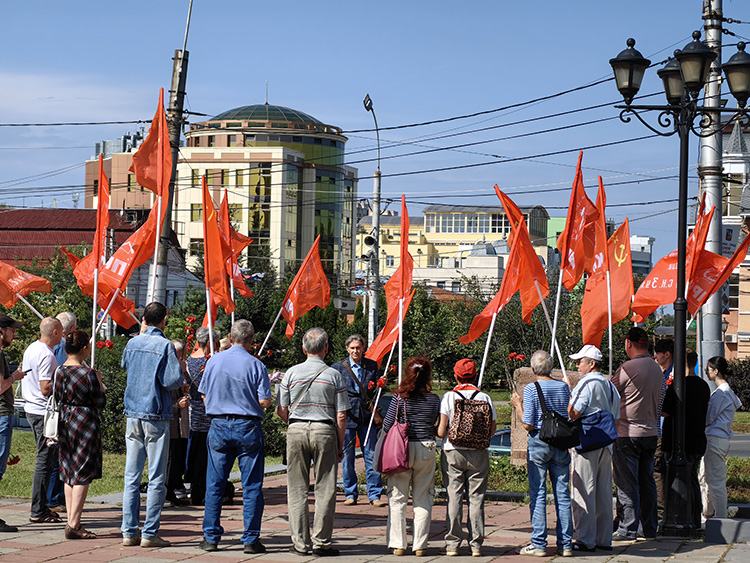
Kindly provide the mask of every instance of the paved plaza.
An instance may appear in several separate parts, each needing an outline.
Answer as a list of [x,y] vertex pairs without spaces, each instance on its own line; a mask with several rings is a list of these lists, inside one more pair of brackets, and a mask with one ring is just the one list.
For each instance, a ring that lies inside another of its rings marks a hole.
[[[151,549],[122,546],[120,531],[121,509],[114,503],[90,502],[85,506],[83,520],[86,528],[98,534],[98,539],[70,541],[64,539],[64,524],[29,524],[29,500],[0,499],[0,516],[10,524],[19,526],[18,534],[0,534],[0,561],[19,563],[46,561],[107,562],[114,561],[127,563],[184,561],[229,563],[253,559],[284,562],[303,563],[317,558],[313,556],[298,556],[288,552],[290,545],[286,500],[286,475],[266,476],[264,491],[266,502],[261,539],[268,549],[264,555],[245,555],[240,540],[243,528],[240,489],[235,496],[235,505],[224,507],[222,522],[226,532],[217,552],[208,553],[199,549],[203,511],[201,507],[164,508],[160,535],[174,544],[171,548]],[[462,547],[461,557],[447,557],[441,554],[446,501],[438,498],[434,507],[430,543],[423,561],[453,561],[468,560],[485,562],[509,558],[514,561],[554,559],[554,506],[548,506],[548,522],[551,544],[546,558],[519,556],[516,549],[527,544],[531,533],[528,505],[514,502],[486,502],[487,535],[481,558],[471,558],[468,547]],[[618,544],[612,552],[598,551],[565,561],[653,563],[664,561],[747,563],[750,559],[750,544],[712,545],[700,541],[675,538],[661,538],[655,541],[641,541]],[[333,545],[342,551],[338,561],[395,563],[414,556],[394,557],[386,547],[385,538],[387,507],[375,508],[366,503],[353,506],[343,506],[344,495],[339,492]],[[310,511],[313,506],[311,493]]]

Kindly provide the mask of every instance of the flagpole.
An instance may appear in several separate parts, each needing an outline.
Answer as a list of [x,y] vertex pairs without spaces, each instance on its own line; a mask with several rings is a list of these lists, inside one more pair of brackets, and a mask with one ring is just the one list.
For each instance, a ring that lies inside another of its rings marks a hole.
[[206,289],[207,307],[207,312],[209,333],[210,351],[211,355],[214,355],[215,351],[214,348],[213,325],[213,321],[211,313],[211,292],[207,285]]
[[[564,360],[557,341],[553,333],[552,340],[551,349],[556,350],[562,373],[563,373],[563,381],[568,382],[567,374],[564,363]],[[552,325],[548,311],[546,307],[546,304],[541,292],[538,281],[535,279],[534,281],[540,300],[541,305],[550,330],[552,331]]]
[[279,311],[260,348],[258,354],[260,356],[266,345],[271,335],[273,330],[277,324],[281,316],[283,309],[283,305]]
[[404,300],[402,296],[399,300],[399,321],[398,325],[399,329],[399,340],[398,338],[399,354],[398,379],[400,385],[402,379],[403,351],[403,302]]
[[497,315],[497,311],[495,311],[492,316],[491,323],[489,329],[482,362],[480,369],[480,373],[477,386],[478,389],[481,389],[481,386],[485,369],[491,338],[493,333]]
[[612,331],[613,327],[612,316],[611,281],[609,268],[606,271],[607,294],[608,304],[608,321],[609,331],[608,329],[609,337],[609,372],[610,378],[612,377],[613,357],[613,342]]
[[[232,303],[235,304],[234,289],[234,285],[233,276],[230,276],[230,292]],[[231,316],[231,324],[233,325],[235,321],[235,311],[232,311]]]
[[103,324],[113,305],[119,292],[119,289],[113,293],[113,296],[104,312],[100,321],[96,325],[96,331],[98,332]]
[[[373,423],[374,417],[374,413],[377,408],[382,391],[382,387],[378,387],[378,392],[374,404],[374,408],[369,421],[368,428],[364,444],[362,446],[363,450],[367,444],[369,439],[370,433]],[[396,342],[394,341],[387,361],[385,365],[384,376],[386,375],[396,346]]]
[[159,248],[161,224],[162,214],[161,216],[162,202],[162,196],[158,195],[157,212],[159,220],[156,223],[155,251],[152,259],[153,271],[153,275],[150,280],[150,285],[148,297],[148,301],[151,302],[155,300],[156,283],[157,273],[157,259]]
[[[93,300],[93,315],[92,326],[96,328],[97,322],[96,316],[97,312],[98,286],[98,277],[99,271],[98,266],[94,270],[94,277]],[[91,368],[93,369],[95,365],[96,333],[95,331],[92,331],[91,342]],[[98,265],[98,259],[97,262]]]
[[17,292],[14,294],[35,313],[40,319],[44,319],[44,316],[36,309],[21,295]]
[[551,338],[550,353],[552,356],[554,343],[556,342],[556,334],[558,319],[558,313],[560,304],[561,296],[563,274],[563,270],[561,267],[559,275],[557,292],[556,296],[554,318],[551,328]]

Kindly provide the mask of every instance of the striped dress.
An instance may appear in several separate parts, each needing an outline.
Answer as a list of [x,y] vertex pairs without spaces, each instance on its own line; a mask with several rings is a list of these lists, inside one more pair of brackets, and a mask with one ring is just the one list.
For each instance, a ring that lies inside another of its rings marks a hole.
[[102,478],[102,448],[100,422],[98,410],[105,406],[106,399],[95,373],[89,367],[81,365],[62,365],[55,377],[55,397],[60,405],[59,446],[59,469],[60,479],[69,486],[90,484],[92,480]]

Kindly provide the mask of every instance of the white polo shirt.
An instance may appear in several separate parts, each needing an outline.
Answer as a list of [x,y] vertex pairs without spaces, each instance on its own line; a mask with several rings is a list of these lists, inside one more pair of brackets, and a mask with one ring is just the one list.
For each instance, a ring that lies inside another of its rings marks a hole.
[[41,393],[40,381],[51,381],[58,364],[51,348],[39,339],[28,346],[23,355],[22,366],[22,371],[32,370],[26,374],[22,382],[22,395],[25,401],[25,413],[44,416],[48,398]]

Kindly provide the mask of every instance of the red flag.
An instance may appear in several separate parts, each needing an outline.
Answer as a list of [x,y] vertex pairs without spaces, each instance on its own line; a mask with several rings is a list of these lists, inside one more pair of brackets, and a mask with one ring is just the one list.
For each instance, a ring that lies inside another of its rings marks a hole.
[[330,303],[330,285],[323,268],[319,253],[319,247],[320,235],[318,235],[289,288],[285,296],[282,309],[282,316],[287,322],[286,336],[290,339],[294,332],[296,321],[313,308],[317,306],[323,309]]
[[33,291],[51,293],[51,282],[43,278],[24,272],[5,262],[0,261],[0,303],[6,307],[11,309],[19,299],[18,295],[24,297]]
[[729,278],[734,269],[741,264],[747,255],[750,244],[750,235],[748,235],[735,251],[732,257],[728,259],[704,250],[694,270],[693,280],[688,291],[688,312],[692,315],[706,302],[708,298],[720,289]]
[[[634,289],[633,282],[629,227],[628,218],[623,223],[608,241],[606,254],[604,260],[610,272],[610,280],[613,324],[627,317],[629,312]],[[581,309],[581,314],[583,333],[583,343],[600,347],[604,330],[609,326],[606,279],[606,270],[602,274],[595,273],[587,281],[583,303]],[[598,254],[594,264],[599,263]],[[599,211],[604,212],[603,204]]]
[[231,225],[226,188],[220,211],[220,220],[219,227],[222,237],[223,245],[229,249],[230,254],[226,262],[226,267],[227,273],[234,284],[234,288],[238,290],[243,297],[252,297],[253,293],[247,287],[242,276],[242,272],[239,266],[238,257],[244,249],[253,242],[253,239],[239,233]]
[[[83,294],[93,298],[94,277],[93,273],[95,260],[93,252],[81,259],[64,248],[60,247],[67,257],[73,268],[74,275],[77,279],[77,283]],[[137,323],[134,313],[134,302],[126,298],[118,290],[115,302],[110,309],[109,315],[116,323],[124,328],[128,328]],[[110,287],[100,282],[97,297],[97,305],[106,310],[114,294]]]
[[384,288],[388,309],[388,316],[390,317],[393,311],[397,311],[399,300],[406,297],[411,290],[413,275],[413,259],[408,250],[408,235],[410,226],[408,212],[405,203],[405,196],[402,194],[401,207],[401,227],[400,250],[400,262],[399,266],[386,283]]
[[129,171],[134,172],[137,183],[159,196],[167,193],[172,171],[172,153],[169,138],[169,134],[163,101],[163,87],[159,93],[158,106],[147,137],[133,156],[132,163]]
[[583,275],[586,260],[585,255],[585,250],[584,234],[587,227],[596,218],[597,210],[586,194],[584,188],[581,168],[582,152],[580,152],[568,210],[565,228],[557,240],[557,247],[560,253],[562,282],[565,288],[572,291]]
[[[632,306],[634,322],[643,322],[648,315],[652,313],[660,306],[672,303],[677,299],[677,269],[678,251],[674,250],[657,263],[636,292]],[[703,252],[711,219],[715,209],[714,207],[706,214],[699,212],[704,209],[702,204],[696,219],[696,225],[686,242],[686,285],[689,289],[695,282],[697,273],[694,264],[698,262]],[[707,265],[705,261],[709,259],[704,255],[704,269]]]
[[523,321],[530,324],[533,309],[541,303],[541,299],[546,297],[549,293],[549,287],[545,269],[534,249],[530,239],[527,226],[522,212],[508,196],[498,189],[495,184],[495,190],[502,203],[505,213],[511,224],[511,247],[518,238],[517,251],[519,255],[520,266],[525,275],[518,277],[518,287],[522,303]]
[[206,287],[210,290],[211,300],[215,305],[224,307],[227,313],[234,312],[235,306],[230,291],[225,264],[231,255],[231,249],[223,244],[218,222],[218,215],[214,207],[213,201],[209,193],[205,173],[202,180],[203,198],[204,256],[204,270]]
[[104,250],[106,247],[106,233],[109,223],[109,215],[110,195],[108,181],[103,170],[103,154],[100,154],[99,161],[99,179],[97,203],[97,223],[92,252],[95,262],[94,267],[98,270],[103,260]]
[[521,260],[518,251],[518,245],[521,237],[515,237],[512,242],[511,248],[499,291],[481,313],[475,316],[473,320],[468,333],[457,340],[465,345],[474,341],[488,329],[491,323],[492,316],[500,311],[510,300],[518,289],[519,281],[521,274]]
[[164,208],[160,217],[157,204],[152,209],[145,223],[122,244],[109,259],[100,272],[99,276],[100,288],[102,284],[114,289],[123,290],[127,284],[134,270],[149,260],[154,253],[157,221],[161,224],[165,210]]
[[[380,365],[384,356],[389,353],[395,342],[397,342],[399,335],[399,306],[397,302],[393,315],[389,313],[386,323],[384,327],[367,350],[365,357],[375,361]],[[416,290],[413,290],[405,296],[402,308],[401,325]]]

